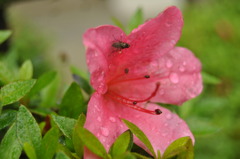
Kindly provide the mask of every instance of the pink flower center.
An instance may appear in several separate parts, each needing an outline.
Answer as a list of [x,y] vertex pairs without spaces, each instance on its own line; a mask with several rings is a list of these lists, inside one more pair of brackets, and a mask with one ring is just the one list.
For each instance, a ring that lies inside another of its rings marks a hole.
[[[149,97],[145,98],[146,99],[136,100],[130,99],[122,96],[113,91],[109,90],[107,91],[106,95],[110,97],[112,99],[124,105],[136,110],[151,114],[158,115],[162,113],[160,109],[155,109],[154,111],[150,110],[148,110],[137,105],[138,103],[142,103],[147,102],[156,95],[157,91],[158,91],[160,86],[160,82],[157,83],[155,88]],[[150,78],[150,76],[149,75],[145,75],[144,78]],[[122,81],[117,81],[117,83],[124,82]],[[130,80],[137,80],[135,79],[127,79]],[[110,83],[112,84],[116,84],[115,81],[114,83]],[[126,73],[126,68],[125,71]],[[127,71],[128,73],[128,70]],[[125,83],[125,80],[124,81]]]

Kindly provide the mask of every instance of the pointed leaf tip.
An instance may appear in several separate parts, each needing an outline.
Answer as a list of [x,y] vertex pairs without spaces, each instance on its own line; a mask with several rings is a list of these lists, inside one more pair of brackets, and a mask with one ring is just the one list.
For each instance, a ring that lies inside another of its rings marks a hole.
[[119,136],[113,144],[110,149],[110,153],[112,157],[118,156],[125,153],[126,151],[130,151],[131,148],[133,144],[133,136],[130,130],[128,130],[126,131]]
[[124,119],[122,119],[122,120],[126,125],[139,140],[142,141],[152,154],[154,157],[155,158],[156,158],[156,154],[154,150],[152,145],[147,137],[141,129],[139,128],[134,124],[129,121],[128,121]]
[[175,156],[179,156],[177,157],[187,159],[192,159],[194,158],[193,145],[191,138],[188,136],[184,137],[183,137],[176,140],[169,145],[165,151],[163,155],[163,159],[167,159],[171,158]]
[[107,154],[106,150],[103,145],[98,139],[97,137],[93,135],[90,131],[84,128],[79,128],[79,132],[78,134],[81,140],[88,149],[92,152],[98,156],[103,158],[107,158],[108,154]]

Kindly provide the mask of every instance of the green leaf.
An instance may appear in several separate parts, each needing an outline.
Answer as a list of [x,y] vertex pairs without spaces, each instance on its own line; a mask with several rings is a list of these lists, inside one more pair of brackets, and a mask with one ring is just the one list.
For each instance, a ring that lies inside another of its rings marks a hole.
[[59,151],[56,155],[56,158],[54,159],[70,159],[65,153],[60,151],[60,153]]
[[69,118],[61,116],[53,115],[52,114],[52,118],[53,120],[61,131],[65,136],[71,139],[74,126],[76,124],[76,120],[74,119]]
[[63,145],[59,143],[58,146],[58,150],[56,151],[61,152],[62,152],[67,156],[72,159],[75,159],[77,157],[74,157],[72,152],[67,148],[65,147],[67,146],[63,146]]
[[17,129],[16,124],[13,124],[8,130],[1,142],[0,149],[0,158],[3,159],[19,159],[20,156],[22,151],[22,147],[18,140],[17,135]]
[[161,159],[162,157],[161,158],[161,154],[160,150],[157,150],[157,159]]
[[34,147],[29,143],[27,142],[23,144],[23,146],[24,150],[27,155],[29,159],[37,159],[36,153]]
[[59,114],[65,116],[75,118],[77,118],[81,112],[82,114],[86,109],[86,105],[80,88],[79,85],[74,82],[73,82],[66,92],[64,96],[60,105],[60,109]]
[[125,27],[124,26],[117,18],[113,17],[111,19],[115,25],[119,27],[120,28],[125,32]]
[[113,159],[149,159],[147,158],[137,158],[140,157],[135,155],[135,154],[128,152],[126,152],[122,154],[117,156],[113,157]]
[[14,76],[12,72],[4,63],[0,61],[0,80],[3,84],[7,84],[11,82],[14,78]]
[[12,33],[10,30],[0,30],[0,45],[2,43],[9,38]]
[[123,121],[132,132],[140,141],[142,141],[149,150],[154,157],[155,158],[157,158],[154,150],[149,140],[145,134],[144,135],[143,131],[139,130],[141,129],[139,128],[134,124],[124,119],[122,119]]
[[49,84],[55,79],[57,73],[54,71],[50,71],[48,72],[47,72],[40,76],[38,80],[37,79],[36,83],[28,94],[29,98],[30,97],[34,95],[39,92]]
[[13,110],[6,110],[8,111],[4,111],[0,116],[0,130],[10,125],[15,121],[17,113],[17,111]]
[[27,80],[32,78],[33,72],[33,66],[31,61],[30,60],[26,60],[22,65],[19,71],[19,80]]
[[171,158],[177,156],[177,159],[192,159],[194,158],[193,145],[191,138],[187,136],[188,137],[183,137],[176,140],[169,145],[165,151],[163,155],[163,159],[166,159]]
[[213,84],[214,85],[222,83],[220,82],[222,81],[218,78],[205,72],[201,72],[203,80],[204,83],[207,84]]
[[32,88],[36,81],[36,80],[31,79],[33,80],[20,81],[14,82],[4,86],[4,87],[1,88],[0,94],[0,98],[2,102],[2,106],[16,102],[26,95],[30,90]]
[[10,70],[6,64],[0,61],[0,80],[3,84],[7,84],[14,80],[15,79],[14,76],[13,72]]
[[138,153],[133,152],[132,154],[138,159],[153,159],[142,155]]
[[90,95],[92,92],[92,88],[89,83],[89,75],[87,73],[80,70],[75,67],[72,66],[71,69],[71,71],[73,75],[73,77],[75,80],[86,93]]
[[56,76],[50,84],[41,91],[41,95],[42,99],[40,106],[43,107],[48,108],[55,107],[57,102],[57,96],[59,92],[60,78],[59,76]]
[[139,8],[139,10],[138,8],[134,15],[131,19],[127,28],[127,32],[125,33],[129,34],[132,30],[136,28],[141,24],[142,24],[144,20],[143,19],[143,14],[142,9]]
[[59,130],[56,128],[54,127],[52,128],[47,132],[43,138],[41,145],[41,152],[45,152],[40,155],[42,156],[39,156],[39,158],[44,159],[49,159],[53,158],[54,155],[56,151],[58,146]]
[[89,81],[89,74],[86,72],[81,70],[74,66],[71,66],[70,69],[73,75],[74,74],[75,74],[83,78],[88,81]]
[[112,157],[118,156],[125,153],[126,151],[130,151],[131,148],[133,144],[133,136],[130,130],[128,130],[126,131],[119,136],[113,144],[110,149],[110,153]]
[[83,155],[83,143],[81,141],[79,135],[78,137],[79,129],[79,128],[83,127],[86,120],[86,118],[84,114],[81,114],[78,119],[73,131],[72,140],[75,151],[79,157],[82,157]]
[[108,155],[104,147],[100,141],[99,141],[97,137],[96,137],[88,130],[84,128],[81,128],[80,126],[78,133],[79,136],[81,140],[88,149],[92,152],[98,156],[102,158],[107,158]]
[[36,121],[30,112],[25,106],[21,105],[18,112],[17,117],[16,123],[17,129],[17,134],[19,141],[22,145],[27,142],[32,145],[36,152],[37,153],[39,152],[41,144],[41,132],[39,127]]

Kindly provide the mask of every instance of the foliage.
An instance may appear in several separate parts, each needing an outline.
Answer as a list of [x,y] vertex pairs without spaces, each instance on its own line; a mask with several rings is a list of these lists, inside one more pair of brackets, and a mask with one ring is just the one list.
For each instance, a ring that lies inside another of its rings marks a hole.
[[[84,128],[86,110],[89,97],[93,91],[89,83],[89,78],[88,74],[73,66],[71,68],[71,72],[76,82],[71,83],[62,96],[58,96],[60,88],[58,72],[51,70],[46,70],[43,63],[38,63],[36,60],[42,48],[35,48],[24,50],[25,44],[22,40],[13,40],[13,46],[6,55],[0,57],[0,137],[1,141],[0,148],[0,158],[15,159],[19,158],[42,159],[48,158],[65,159],[78,159],[82,158],[85,146],[95,154],[104,158],[125,159],[145,158],[145,159],[154,157],[160,159],[179,158],[210,158],[214,159],[237,158],[240,154],[238,150],[239,146],[240,118],[239,120],[240,107],[239,92],[240,86],[239,82],[240,67],[238,67],[238,62],[240,58],[239,50],[240,32],[240,23],[238,15],[239,9],[237,0],[230,2],[226,0],[216,1],[208,2],[199,2],[196,4],[192,3],[184,10],[184,19],[185,23],[183,31],[183,35],[178,45],[184,46],[192,50],[201,61],[203,68],[204,91],[201,96],[185,103],[180,107],[174,107],[174,111],[180,115],[189,125],[196,138],[194,146],[195,154],[193,154],[193,145],[190,137],[185,137],[178,139],[169,145],[165,152],[155,151],[144,133],[137,126],[130,122],[123,119],[124,122],[129,129],[118,136],[116,140],[111,146],[109,151],[106,150],[98,139],[90,132]],[[129,33],[135,28],[143,22],[143,12],[139,9],[133,17],[128,26],[124,27],[115,17],[113,21],[127,33]],[[138,153],[145,151],[133,144],[133,135],[140,139],[147,147],[152,156],[144,153]],[[0,43],[7,39],[11,35],[11,31],[0,31]],[[30,55],[31,51],[38,52],[34,55]],[[168,109],[173,107],[167,105]]]

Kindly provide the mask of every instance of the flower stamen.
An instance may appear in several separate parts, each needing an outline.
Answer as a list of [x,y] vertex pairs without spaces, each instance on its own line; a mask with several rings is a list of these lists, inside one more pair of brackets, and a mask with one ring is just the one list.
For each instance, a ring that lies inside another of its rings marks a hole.
[[137,105],[139,103],[147,102],[148,101],[155,96],[160,86],[160,82],[158,82],[157,84],[156,82],[156,87],[154,91],[152,92],[150,96],[146,98],[141,100],[137,100],[129,99],[118,94],[110,90],[107,90],[109,91],[105,94],[107,95],[114,100],[129,107],[133,109],[147,113],[152,114],[158,115],[161,114],[161,110],[159,109],[157,109],[153,111],[145,109]]

